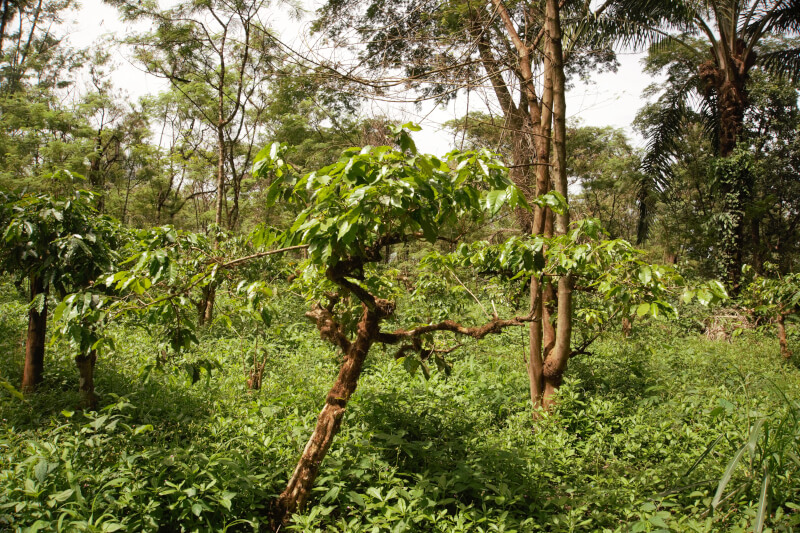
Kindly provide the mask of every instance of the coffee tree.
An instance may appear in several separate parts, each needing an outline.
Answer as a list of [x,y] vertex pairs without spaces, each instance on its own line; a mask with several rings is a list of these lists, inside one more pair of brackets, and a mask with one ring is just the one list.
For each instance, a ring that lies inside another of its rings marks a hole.
[[406,129],[396,129],[399,150],[386,146],[347,150],[337,163],[294,180],[282,160],[280,146],[263,151],[255,165],[258,172],[275,178],[269,196],[274,201],[281,197],[305,206],[283,238],[282,246],[308,245],[308,257],[298,283],[312,304],[306,315],[315,324],[322,338],[337,347],[343,355],[339,374],[326,399],[315,428],[278,503],[279,518],[283,520],[302,507],[308,499],[321,464],[341,424],[347,403],[356,389],[365,359],[374,344],[396,345],[403,354],[410,350],[420,351],[434,333],[443,332],[479,339],[508,327],[529,323],[533,316],[493,317],[482,324],[467,324],[448,319],[434,323],[400,323],[396,305],[402,288],[380,263],[392,247],[422,241],[432,244],[453,237],[458,223],[466,219],[476,222],[489,218],[505,204],[513,207],[526,205],[515,186],[508,180],[506,169],[490,153],[451,153],[443,160],[419,153]]
[[[551,284],[567,274],[585,285],[584,291],[596,293],[599,304],[592,310],[582,310],[585,321],[596,329],[571,353],[582,353],[616,316],[633,311],[643,316],[675,312],[665,299],[670,288],[684,282],[676,272],[665,268],[648,266],[633,247],[622,240],[606,241],[597,223],[582,220],[567,235],[515,237],[497,246],[487,242],[463,243],[452,253],[437,251],[437,242],[453,249],[467,224],[489,224],[503,207],[530,208],[507,175],[507,170],[490,152],[452,152],[443,159],[419,153],[406,128],[396,128],[398,150],[387,146],[347,150],[337,163],[298,178],[284,162],[282,146],[274,145],[263,150],[256,161],[256,173],[274,180],[267,198],[293,202],[303,208],[280,242],[281,246],[307,246],[308,258],[295,285],[311,304],[306,316],[316,325],[321,337],[342,352],[342,364],[312,434],[276,507],[281,521],[303,507],[309,497],[319,468],[339,429],[348,401],[355,392],[365,359],[375,344],[396,346],[396,357],[408,364],[415,355],[421,360],[403,366],[428,372],[424,362],[429,359],[446,368],[442,355],[458,348],[457,337],[479,340],[508,328],[543,321],[540,304],[522,315],[500,316],[494,301],[483,302],[458,276],[493,275],[521,284],[532,275]],[[394,247],[428,242],[430,252],[419,264],[418,278],[409,286],[399,280],[396,271],[385,262]],[[454,287],[464,289],[483,311],[482,318],[441,305],[438,313],[420,313],[420,309]],[[559,212],[568,209],[562,196],[553,192],[534,200],[537,205]],[[543,379],[542,368],[528,370]]]
[[[263,278],[271,265],[258,260],[288,251],[273,248],[278,235],[268,227],[260,226],[247,235],[235,237],[220,232],[213,239],[201,234],[178,230],[170,225],[128,232],[125,244],[118,253],[120,259],[97,277],[94,283],[64,297],[53,313],[59,325],[57,334],[70,343],[77,352],[113,351],[115,344],[109,324],[123,321],[129,326],[140,327],[159,340],[157,352],[149,363],[148,368],[168,363],[181,364],[194,382],[205,371],[209,373],[218,365],[207,357],[180,360],[199,343],[198,328],[203,325],[204,297],[206,287],[212,284],[220,288],[229,282],[235,293],[247,301],[250,316],[256,318],[266,327],[271,321],[269,302],[272,292],[267,282],[253,279],[255,270]],[[85,390],[93,392],[92,375],[87,375]],[[230,322],[230,318],[222,313],[217,320]]]
[[[750,278],[740,296],[741,302],[757,320],[764,320],[776,326],[781,355],[788,360],[793,355],[789,348],[786,330],[786,321],[800,312],[800,273],[792,273],[770,277],[757,274],[752,268],[747,265],[743,269],[744,275]],[[769,263],[765,266],[770,267]]]
[[[3,194],[0,209],[0,223],[3,245],[0,249],[0,272],[9,273],[21,287],[26,282],[29,288],[29,319],[22,384],[23,392],[33,392],[43,379],[48,300],[51,292],[60,298],[71,292],[91,286],[99,274],[108,270],[117,257],[114,250],[120,237],[116,223],[110,218],[99,216],[94,207],[95,196],[90,192],[78,190],[68,197],[62,199],[38,194]],[[90,343],[76,353],[75,359],[83,380],[87,372],[92,372],[97,355]]]
[[[572,309],[574,329],[567,358],[562,360],[555,357],[552,345],[544,345],[542,360],[538,361],[528,358],[525,362],[529,380],[532,404],[535,408],[540,405],[537,391],[545,391],[543,407],[547,409],[553,405],[555,391],[562,383],[569,359],[587,353],[592,344],[612,327],[616,327],[625,317],[677,317],[676,302],[681,299],[687,302],[695,298],[705,304],[716,303],[728,297],[718,280],[689,285],[676,269],[670,266],[649,264],[644,258],[644,253],[623,239],[608,239],[607,234],[595,219],[583,219],[572,224],[570,231],[564,235],[549,237],[538,235],[511,238],[499,245],[483,241],[461,244],[455,252],[447,254],[432,253],[423,260],[421,267],[433,274],[467,268],[504,283],[534,278],[542,285],[556,284],[560,278],[569,275],[575,280],[574,290],[576,295]],[[552,301],[535,302],[533,317],[540,322],[546,321],[541,309],[551,306],[551,316],[556,314]],[[555,210],[567,209],[556,196],[536,199]],[[534,419],[541,415],[541,411],[534,409]],[[552,328],[553,324],[542,325]]]

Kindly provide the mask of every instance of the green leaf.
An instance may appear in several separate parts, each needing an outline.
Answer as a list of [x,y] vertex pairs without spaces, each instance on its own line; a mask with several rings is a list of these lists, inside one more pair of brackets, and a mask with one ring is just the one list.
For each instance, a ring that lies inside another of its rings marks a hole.
[[51,523],[47,521],[41,520],[36,520],[26,531],[26,533],[35,533],[42,529],[48,530],[51,526]]
[[338,497],[341,487],[337,485],[330,489],[320,500],[321,503],[325,503],[328,502],[333,501]]
[[438,236],[438,232],[435,226],[423,215],[418,222],[422,230],[424,239],[428,242],[432,244],[436,242]]
[[640,268],[638,275],[639,279],[643,284],[647,284],[651,282],[652,276],[652,272],[649,266],[645,265]]
[[133,434],[138,435],[145,432],[152,431],[154,430],[154,428],[151,424],[148,424],[144,425],[140,425],[136,427]]
[[556,191],[551,191],[533,200],[535,204],[540,206],[549,208],[554,212],[558,214],[563,214],[567,212],[568,206],[566,199],[563,195]]
[[493,215],[499,211],[506,199],[508,194],[506,190],[493,190],[487,193],[485,201],[485,208]]
[[270,207],[274,206],[281,193],[283,190],[283,183],[281,179],[277,179],[269,186],[266,201],[266,206]]
[[357,493],[353,491],[349,491],[348,493],[348,497],[350,501],[360,506],[361,507],[366,507],[366,504],[362,496]]
[[[722,434],[710,444],[700,456],[688,470],[684,473],[682,477],[686,477],[690,475],[703,460],[722,439],[726,435]],[[712,410],[712,412],[712,418],[714,415]]]
[[696,291],[696,295],[698,302],[702,305],[706,306],[710,304],[713,298],[712,294],[705,288],[701,288]]
[[41,459],[34,468],[34,474],[39,483],[45,482],[44,481],[47,476],[49,470],[47,460]]
[[717,280],[712,280],[708,282],[708,286],[711,292],[716,298],[720,300],[724,300],[728,298],[728,295],[723,284]]
[[24,395],[15,388],[12,384],[5,380],[0,379],[0,387],[6,389],[11,395],[17,399],[22,401],[26,401]]
[[66,307],[66,302],[62,300],[57,306],[54,311],[54,321],[59,321]]
[[646,302],[644,302],[638,305],[636,312],[637,316],[642,317],[648,314],[649,313],[651,308],[651,304]]
[[49,500],[60,503],[65,501],[71,497],[75,491],[71,488],[49,496]]
[[202,506],[198,503],[196,503],[192,505],[191,509],[193,514],[199,517],[203,510]]
[[413,376],[419,368],[421,364],[420,360],[417,357],[411,356],[401,358],[403,366],[407,372]]
[[669,530],[669,526],[668,525],[661,517],[657,516],[652,516],[648,518],[649,522],[657,527],[663,528]]

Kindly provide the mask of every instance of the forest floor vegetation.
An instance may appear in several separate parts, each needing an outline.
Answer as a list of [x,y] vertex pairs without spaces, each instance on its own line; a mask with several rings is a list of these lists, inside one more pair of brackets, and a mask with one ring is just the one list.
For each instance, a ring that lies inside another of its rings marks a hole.
[[[430,378],[406,372],[389,350],[372,352],[337,439],[320,471],[309,507],[284,527],[284,531],[439,531],[443,532],[622,531],[751,531],[758,512],[758,481],[710,512],[718,482],[757,419],[777,420],[800,399],[798,360],[783,361],[775,337],[748,330],[728,342],[708,340],[695,328],[696,319],[637,324],[630,339],[612,333],[588,353],[575,358],[554,412],[533,423],[523,356],[526,336],[519,328],[450,354],[451,374],[432,369]],[[131,324],[115,325],[116,353],[97,362],[96,382],[100,411],[80,412],[75,364],[63,345],[47,345],[47,377],[39,392],[22,400],[0,388],[0,531],[266,531],[271,504],[284,487],[338,368],[338,356],[301,317],[304,306],[286,291],[280,295],[281,319],[266,335],[252,335],[232,300],[220,297],[221,317],[205,329],[198,348],[179,356],[161,355],[158,335]],[[27,307],[11,285],[3,282],[0,303],[0,381],[17,385],[20,379]],[[792,531],[800,526],[800,483],[797,466],[774,474],[771,484],[778,491],[766,521],[772,531]],[[261,390],[249,390],[245,384],[254,357],[265,362]],[[759,465],[742,463],[732,474],[731,486],[753,476]],[[792,326],[789,341],[797,342],[798,331]]]

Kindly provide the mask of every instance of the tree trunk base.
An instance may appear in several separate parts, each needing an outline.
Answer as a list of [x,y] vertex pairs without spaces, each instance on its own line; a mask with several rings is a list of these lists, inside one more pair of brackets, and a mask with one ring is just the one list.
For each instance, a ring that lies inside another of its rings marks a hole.
[[81,408],[91,411],[97,410],[98,399],[95,394],[94,381],[94,372],[97,356],[96,351],[93,350],[88,356],[79,356],[75,358],[76,365],[79,373],[79,389],[81,400]]
[[777,322],[778,329],[778,333],[780,348],[781,355],[784,359],[789,360],[793,355],[791,351],[789,350],[787,336],[785,326],[785,315],[780,315]]
[[35,309],[29,309],[29,316],[23,375],[21,389],[23,393],[34,393],[43,379],[43,374],[47,319],[47,292],[43,283],[40,279],[32,277],[30,281],[31,287],[31,303],[35,300],[38,295],[43,294],[45,299],[40,312]]

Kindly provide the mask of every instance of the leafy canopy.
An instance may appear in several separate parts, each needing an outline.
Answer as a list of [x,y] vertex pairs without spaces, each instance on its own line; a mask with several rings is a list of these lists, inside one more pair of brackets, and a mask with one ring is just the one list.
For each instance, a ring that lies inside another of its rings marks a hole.
[[443,159],[419,153],[408,132],[419,130],[417,126],[408,124],[395,129],[399,150],[388,146],[356,148],[345,151],[337,163],[298,178],[292,174],[281,157],[284,147],[275,144],[263,150],[256,158],[255,172],[262,175],[272,172],[276,177],[267,196],[272,204],[280,197],[298,202],[305,207],[285,234],[284,246],[307,244],[312,263],[333,267],[341,260],[367,260],[377,245],[389,245],[423,239],[433,244],[437,239],[455,237],[453,231],[459,221],[468,220],[476,222],[488,215],[495,215],[503,205],[526,206],[525,200],[507,176],[507,171],[495,155],[485,150],[477,152],[451,152]]

